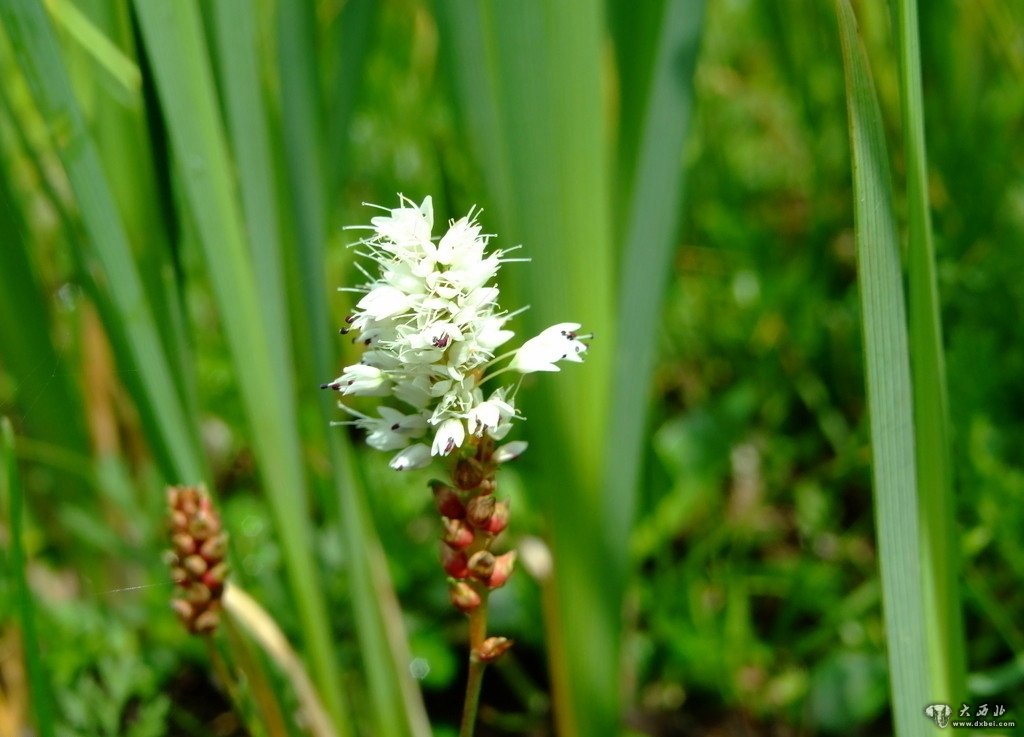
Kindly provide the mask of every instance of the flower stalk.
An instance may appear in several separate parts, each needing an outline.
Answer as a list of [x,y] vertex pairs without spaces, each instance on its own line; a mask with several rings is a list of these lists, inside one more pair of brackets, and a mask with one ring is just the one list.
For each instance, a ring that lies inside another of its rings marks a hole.
[[402,197],[399,206],[371,220],[369,236],[355,243],[359,254],[377,264],[377,274],[360,269],[371,281],[347,290],[361,295],[340,331],[363,349],[361,361],[345,367],[337,378],[320,386],[348,397],[385,397],[373,416],[342,402],[338,405],[355,419],[342,422],[366,430],[368,446],[393,453],[389,466],[400,472],[425,467],[437,459],[446,459],[451,481],[430,481],[441,525],[441,565],[448,579],[450,602],[468,617],[470,654],[466,699],[460,735],[467,737],[474,731],[484,668],[513,646],[510,639],[487,635],[488,596],[506,583],[515,566],[515,552],[496,553],[493,543],[509,524],[509,503],[496,497],[498,466],[517,457],[528,447],[524,441],[503,442],[519,415],[515,402],[521,381],[484,392],[483,383],[504,375],[559,371],[561,362],[581,362],[593,335],[581,333],[578,322],[552,325],[514,351],[495,352],[515,335],[506,324],[523,310],[508,312],[498,306],[499,289],[491,283],[503,262],[524,260],[504,257],[512,249],[487,251],[491,236],[482,233],[474,211],[450,225],[443,237],[433,238],[433,203],[429,196],[419,205]]

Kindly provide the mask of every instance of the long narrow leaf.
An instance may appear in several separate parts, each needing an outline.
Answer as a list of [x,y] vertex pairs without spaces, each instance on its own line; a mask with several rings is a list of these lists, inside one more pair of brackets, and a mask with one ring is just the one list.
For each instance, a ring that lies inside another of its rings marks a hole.
[[[0,237],[5,245],[0,251],[0,270],[4,275],[4,285],[0,292],[0,344],[4,345],[3,362],[12,375],[20,378],[18,399],[25,413],[25,425],[41,437],[67,448],[79,450],[87,447],[86,433],[81,421],[81,412],[77,394],[72,391],[70,380],[50,337],[49,311],[27,256],[25,224],[20,219],[13,190],[9,185],[7,166],[0,166],[0,217]],[[26,315],[34,322],[30,329],[25,329]]]
[[[335,333],[329,329],[324,272],[327,216],[325,187],[327,181],[337,181],[335,174],[323,171],[320,117],[315,42],[315,25],[311,7],[300,3],[279,4],[279,62],[282,81],[282,133],[295,230],[294,237],[292,298],[306,318],[298,325],[299,341],[309,355],[303,378],[311,389],[336,371],[331,359],[331,335]],[[364,491],[351,467],[352,460],[342,436],[334,431],[328,441],[342,526],[353,595],[352,604],[368,687],[375,734],[428,736],[430,731],[423,703],[408,668],[408,647],[391,581],[384,566],[373,566],[374,557],[380,555],[380,544],[367,512]],[[336,411],[332,397],[321,392],[318,400],[325,426]],[[349,19],[366,25],[373,19],[368,8]],[[354,84],[356,70],[347,70],[346,79]],[[335,127],[338,134],[347,132]]]
[[[629,204],[624,206],[625,228],[619,270],[618,325],[657,326],[678,223],[683,177],[682,153],[692,107],[692,78],[696,62],[704,0],[667,0],[652,28],[637,29],[639,38],[630,39],[636,45],[653,47],[653,57],[641,57],[649,68],[625,69],[637,57],[620,55],[620,78],[649,79],[646,99],[636,92],[622,104],[637,118],[634,140],[620,142],[620,171],[629,168],[632,188],[619,191]],[[609,539],[617,546],[626,547],[635,513],[650,385],[659,333],[656,329],[621,330],[615,354],[612,383],[617,388],[612,397],[606,455],[605,498]]]
[[144,391],[138,398],[141,410],[157,433],[154,437],[169,465],[168,471],[181,480],[198,480],[203,477],[203,466],[195,428],[191,429],[174,386],[173,372],[162,345],[124,229],[96,150],[74,97],[55,37],[41,5],[33,0],[15,0],[0,4],[0,15],[31,86],[39,108],[50,124],[52,137],[78,202],[90,249],[83,257],[95,261],[98,278],[124,320],[116,328],[121,330],[129,366],[123,368],[134,373]]
[[53,737],[55,733],[53,700],[38,637],[34,599],[28,583],[23,529],[24,497],[17,469],[13,430],[8,418],[0,418],[0,499],[7,498],[10,528],[10,562],[13,576],[17,615],[20,624],[33,713],[41,737]]
[[853,172],[857,247],[872,450],[875,511],[890,675],[890,689],[896,733],[900,737],[927,734],[931,728],[920,712],[930,701],[924,581],[921,570],[919,539],[920,527],[913,408],[906,319],[897,228],[893,213],[891,182],[880,112],[865,53],[858,37],[856,21],[848,0],[835,0],[845,71]]
[[607,536],[601,496],[605,430],[608,417],[610,367],[616,344],[612,305],[612,219],[610,215],[610,160],[602,96],[603,4],[598,2],[464,2],[440,0],[437,6],[447,64],[472,149],[476,152],[497,218],[497,231],[506,245],[522,243],[532,263],[510,270],[509,277],[519,278],[518,291],[533,307],[524,319],[527,334],[565,320],[579,321],[599,336],[584,365],[542,381],[523,392],[533,457],[543,472],[534,476],[529,491],[546,512],[555,564],[553,607],[546,623],[559,734],[597,736],[618,734],[619,709],[618,670],[621,597],[612,577],[593,577],[594,567],[619,569],[626,550]]
[[927,168],[916,0],[900,0],[897,4],[897,37],[900,54],[900,85],[907,179],[909,302],[911,365],[914,388],[914,410],[919,488],[928,492],[921,495],[922,553],[927,600],[924,608],[935,615],[927,619],[933,699],[954,704],[965,695],[965,644],[957,580],[958,561],[948,408],[941,324],[927,186]]
[[251,261],[245,245],[240,214],[231,177],[232,167],[216,105],[212,78],[196,3],[186,0],[169,5],[151,0],[136,0],[139,19],[176,159],[181,168],[185,194],[194,218],[235,368],[268,498],[274,514],[290,582],[316,680],[340,735],[350,734],[352,727],[343,701],[338,667],[334,658],[323,593],[316,580],[300,444],[297,432],[294,399],[291,388],[280,386],[272,370],[280,361],[271,357],[274,350],[287,350],[287,346],[273,346],[264,325]]

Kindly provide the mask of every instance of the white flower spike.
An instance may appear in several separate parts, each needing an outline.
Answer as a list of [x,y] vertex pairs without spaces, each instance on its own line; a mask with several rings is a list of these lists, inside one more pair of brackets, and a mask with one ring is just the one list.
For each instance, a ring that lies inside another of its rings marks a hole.
[[[353,290],[361,295],[340,333],[355,335],[353,342],[365,348],[361,362],[346,367],[337,379],[320,387],[349,396],[392,397],[401,409],[384,405],[378,409],[379,417],[370,417],[341,405],[356,418],[343,424],[354,424],[367,432],[367,443],[378,450],[399,450],[389,463],[396,471],[426,467],[434,456],[470,454],[482,443],[492,443],[507,436],[517,415],[514,388],[498,387],[485,399],[480,385],[504,372],[558,371],[560,361],[581,362],[588,345],[578,323],[558,323],[527,341],[518,350],[495,357],[495,351],[515,335],[505,324],[521,310],[509,314],[498,307],[499,290],[492,282],[503,262],[506,251],[486,249],[491,236],[482,233],[474,211],[452,223],[436,243],[432,235],[433,207],[430,196],[419,205],[401,196],[399,206],[371,219],[371,235],[356,243],[361,255],[377,263],[376,277],[363,270],[372,281]],[[497,451],[502,463],[524,451],[526,443],[515,440]],[[414,441],[432,434],[431,444]]]

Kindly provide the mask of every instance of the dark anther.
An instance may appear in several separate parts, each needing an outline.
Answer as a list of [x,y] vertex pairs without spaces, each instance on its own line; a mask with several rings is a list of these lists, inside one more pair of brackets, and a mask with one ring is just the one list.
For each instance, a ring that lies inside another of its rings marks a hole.
[[391,427],[392,432],[393,431],[397,431],[400,427],[400,424],[398,423],[394,423]]
[[443,334],[432,341],[433,346],[439,348],[444,348],[448,345],[450,338],[448,334]]
[[348,314],[350,315],[346,316],[345,321],[350,324],[354,322],[355,318],[355,314]]
[[369,346],[371,343],[372,339],[370,338],[366,338],[363,342],[363,343],[365,346]]
[[447,443],[445,447],[444,454],[446,455],[450,453],[455,447],[455,442],[453,438],[450,438]]
[[320,389],[329,389],[334,387],[329,383],[324,383],[320,385]]
[[350,327],[344,327],[340,329],[339,330],[339,334],[343,335],[347,335],[350,331]]

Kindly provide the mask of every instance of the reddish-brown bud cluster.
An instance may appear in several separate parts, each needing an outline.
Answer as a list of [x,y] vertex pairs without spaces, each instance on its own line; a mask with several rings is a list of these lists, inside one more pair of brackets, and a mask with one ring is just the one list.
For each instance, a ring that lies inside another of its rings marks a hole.
[[207,633],[215,629],[219,621],[220,602],[228,569],[226,561],[227,536],[222,527],[220,518],[205,490],[199,487],[178,486],[168,488],[167,493],[172,550],[167,553],[172,577],[181,595],[172,601],[172,606],[191,633]]
[[469,584],[495,589],[503,585],[511,572],[515,558],[514,552],[496,556],[489,549],[494,537],[507,528],[509,516],[509,501],[497,501],[493,494],[482,491],[485,481],[491,481],[487,488],[493,489],[493,479],[485,478],[480,472],[482,465],[474,459],[461,459],[455,471],[457,485],[473,482],[477,485],[469,489],[456,489],[439,480],[430,481],[436,507],[442,518],[442,543],[441,562],[446,573],[453,579],[452,598],[454,604],[464,611],[472,611],[475,599],[460,592]]

